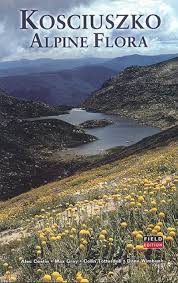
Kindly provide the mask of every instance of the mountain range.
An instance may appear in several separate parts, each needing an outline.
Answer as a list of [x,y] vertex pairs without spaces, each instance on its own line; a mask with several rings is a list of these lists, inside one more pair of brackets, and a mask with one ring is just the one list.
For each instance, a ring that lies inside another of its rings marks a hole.
[[89,98],[84,101],[81,106],[89,110],[94,111],[114,113],[123,116],[136,119],[145,123],[165,128],[177,124],[178,118],[178,57],[160,63],[148,66],[139,66],[126,68],[125,70],[104,83],[100,89],[92,94]]
[[136,55],[125,56],[112,59],[95,58],[77,59],[51,60],[53,59],[24,60],[9,62],[0,62],[0,88],[5,89],[10,95],[21,99],[41,101],[53,105],[60,105],[62,104],[76,106],[86,99],[92,92],[100,88],[104,81],[109,79],[129,66],[137,65],[141,66],[153,64],[176,57],[176,54],[148,56],[140,55],[134,54]]
[[59,105],[63,104],[76,106],[83,100],[95,89],[99,88],[103,82],[114,75],[115,71],[111,70],[99,65],[93,66],[85,66],[78,68],[70,70],[65,70],[57,72],[47,73],[37,73],[20,76],[16,76],[4,77],[0,78],[0,87],[4,89],[12,96],[22,99],[40,101],[47,103],[51,105]]

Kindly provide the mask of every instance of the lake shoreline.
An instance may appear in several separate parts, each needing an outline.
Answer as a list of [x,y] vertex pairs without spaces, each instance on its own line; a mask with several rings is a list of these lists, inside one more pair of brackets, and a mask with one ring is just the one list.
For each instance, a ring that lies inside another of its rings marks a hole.
[[78,147],[74,148],[73,153],[79,155],[88,156],[92,155],[102,154],[108,150],[114,148],[118,147],[129,146],[141,140],[146,137],[160,132],[160,129],[144,125],[133,119],[126,118],[121,116],[117,114],[113,114],[98,112],[89,112],[82,108],[72,108],[68,114],[55,117],[64,121],[80,127],[81,124],[92,124],[91,121],[95,121],[94,125],[95,124],[99,124],[99,121],[108,121],[108,125],[103,125],[103,127],[97,127],[85,128],[85,133],[96,137],[96,141],[93,142],[86,145],[81,145]]
[[[1,176],[1,200],[3,201],[40,186],[54,181],[63,179],[74,174],[79,174],[83,171],[94,168],[126,155],[131,145],[136,143],[144,137],[152,134],[158,131],[157,129],[147,128],[127,119],[123,119],[117,116],[111,116],[99,113],[89,113],[82,109],[71,109],[67,114],[37,118],[25,119],[13,119],[9,124],[11,127],[5,125],[2,132],[4,137],[1,153],[3,161],[0,169],[3,170]],[[114,122],[106,127],[92,128],[85,131],[78,128],[77,125],[84,121],[95,119],[95,120],[106,118]],[[8,179],[6,176],[10,176]]]
[[159,128],[146,125],[135,119],[131,119],[126,117],[121,116],[118,114],[113,114],[98,112],[89,112],[83,108],[73,108],[66,114],[52,116],[33,118],[27,119],[31,121],[38,120],[48,120],[57,119],[62,120],[79,128],[81,124],[87,124],[92,121],[98,122],[94,124],[99,124],[99,121],[112,121],[112,123],[108,123],[108,125],[101,127],[92,127],[84,128],[85,133],[92,136],[96,137],[96,140],[91,143],[83,144],[78,147],[73,147],[76,149],[72,151],[79,155],[88,156],[92,155],[96,155],[110,149],[114,148],[118,146],[128,146],[133,144],[146,137],[160,132]]
[[160,130],[161,131],[168,129],[173,126],[177,126],[175,125],[177,124],[173,125],[171,123],[169,127],[167,124],[160,123],[160,121],[154,121],[150,119],[149,118],[149,122],[147,119],[143,119],[142,117],[136,117],[132,115],[131,116],[129,112],[127,113],[122,113],[115,111],[106,111],[97,109],[97,111],[93,109],[87,108],[81,108],[84,109],[88,112],[97,113],[104,113],[106,115],[114,115],[118,116],[122,118],[129,119],[133,120],[141,125],[150,127],[154,127]]

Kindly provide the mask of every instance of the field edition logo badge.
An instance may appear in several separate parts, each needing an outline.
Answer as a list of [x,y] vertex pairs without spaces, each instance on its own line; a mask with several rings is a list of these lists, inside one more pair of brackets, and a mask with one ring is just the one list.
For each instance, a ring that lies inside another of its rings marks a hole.
[[164,241],[162,236],[144,236],[144,248],[151,249],[163,249],[164,247]]

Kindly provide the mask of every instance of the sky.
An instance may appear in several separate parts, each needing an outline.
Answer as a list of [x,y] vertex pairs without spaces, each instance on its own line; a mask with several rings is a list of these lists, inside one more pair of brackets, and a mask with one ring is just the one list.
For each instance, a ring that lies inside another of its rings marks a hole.
[[[148,55],[178,53],[178,1],[174,0],[98,0],[44,0],[0,0],[0,61],[26,59],[49,58],[57,59],[66,58],[91,57],[116,57],[125,55],[129,55],[137,53]],[[130,31],[107,30],[103,28],[99,31],[112,38],[118,36],[122,36],[126,37],[135,35],[139,38],[142,34],[146,37],[148,44],[148,48],[127,48],[129,47],[119,48],[115,47],[111,48],[105,48],[104,46],[100,48],[93,48],[92,43],[92,38],[93,30],[90,29],[84,32],[80,30],[78,31],[72,31],[68,29],[64,31],[59,31],[55,29],[44,33],[43,29],[38,31],[41,37],[46,35],[52,38],[55,36],[87,36],[89,39],[89,48],[84,49],[76,48],[69,49],[61,48],[29,48],[34,32],[33,30],[23,31],[20,28],[20,9],[39,9],[39,15],[49,14],[55,16],[62,14],[68,15],[75,14],[93,14],[97,15],[102,14],[106,15],[109,14],[142,14],[146,15],[153,14],[159,14],[162,20],[162,25],[158,30]]]

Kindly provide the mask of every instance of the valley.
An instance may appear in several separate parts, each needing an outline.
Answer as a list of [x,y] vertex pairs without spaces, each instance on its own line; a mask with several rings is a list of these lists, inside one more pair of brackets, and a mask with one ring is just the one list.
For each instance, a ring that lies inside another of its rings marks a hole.
[[32,100],[44,102],[50,105],[64,105],[77,106],[83,102],[94,91],[98,90],[106,80],[110,79],[129,66],[143,66],[157,63],[174,58],[177,54],[168,54],[149,56],[134,54],[134,55],[112,58],[96,58],[94,57],[90,58],[68,59],[55,60],[49,59],[27,60],[22,60],[11,62],[1,62],[0,67],[0,87],[12,96],[22,99],[32,101]]
[[[111,117],[114,122],[111,126],[84,130],[79,126],[80,122],[85,121],[91,117],[98,117],[100,120],[102,116],[100,113],[88,113],[85,111],[71,110],[66,114],[59,111],[60,115],[40,118],[35,118],[36,115],[47,109],[50,114],[56,113],[57,109],[49,108],[44,104],[35,104],[30,108],[32,117],[31,119],[24,119],[29,112],[29,102],[17,101],[17,99],[2,94],[4,116],[0,128],[1,134],[0,145],[1,149],[0,154],[2,161],[0,167],[0,178],[1,182],[0,189],[1,200],[5,200],[46,183],[64,178],[87,168],[92,168],[96,164],[104,162],[117,155],[124,147],[132,144],[146,136],[159,132],[159,129],[146,127],[138,124],[132,121],[125,121],[117,117]],[[19,112],[13,113],[14,106],[13,102],[17,103],[15,105],[19,105]],[[9,105],[9,108],[5,107],[5,102]],[[107,120],[110,117],[106,116]]]

